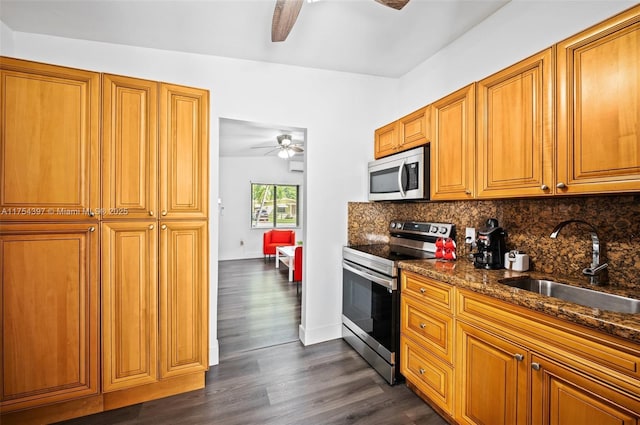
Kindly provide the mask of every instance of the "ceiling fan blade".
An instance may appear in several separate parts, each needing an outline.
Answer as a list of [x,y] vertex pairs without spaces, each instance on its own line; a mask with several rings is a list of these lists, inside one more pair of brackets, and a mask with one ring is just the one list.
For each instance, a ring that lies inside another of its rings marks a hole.
[[401,10],[409,1],[410,0],[374,0],[377,2],[386,6],[393,8],[397,10]]
[[255,146],[249,147],[252,149],[269,149],[276,148],[272,145],[270,146]]
[[287,148],[296,152],[304,152],[304,149],[298,146],[292,145]]
[[303,3],[303,0],[277,0],[274,11],[272,22],[272,42],[280,42],[285,40],[295,23]]

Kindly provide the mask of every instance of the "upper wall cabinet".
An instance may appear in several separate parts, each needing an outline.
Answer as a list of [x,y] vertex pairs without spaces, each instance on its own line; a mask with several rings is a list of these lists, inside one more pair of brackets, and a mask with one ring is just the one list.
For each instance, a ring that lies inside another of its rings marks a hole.
[[72,220],[97,218],[96,211],[99,206],[100,174],[99,166],[100,90],[100,74],[92,72],[1,57],[0,62],[0,99],[1,105],[0,152],[0,219],[17,221]]
[[208,118],[209,92],[204,90],[162,83],[160,87],[159,116],[160,140],[160,198],[161,218],[173,218],[206,219],[208,214],[208,143],[209,137]]
[[549,195],[553,193],[553,163],[554,159],[553,132],[553,48],[549,48],[478,82],[477,100],[477,197],[484,198]]
[[569,194],[640,191],[640,5],[557,44],[557,73],[558,155],[556,193]]
[[431,121],[430,107],[426,106],[396,121],[376,130],[375,133],[374,156],[376,159],[423,145],[429,142],[428,137],[430,133],[430,119]]
[[157,102],[158,82],[105,74],[103,78],[103,139],[102,143],[103,173],[102,207],[104,219],[123,218],[148,218],[157,216]]
[[431,199],[436,200],[472,199],[474,195],[475,155],[475,84],[471,84],[437,101],[432,104],[432,124],[433,140],[431,150]]

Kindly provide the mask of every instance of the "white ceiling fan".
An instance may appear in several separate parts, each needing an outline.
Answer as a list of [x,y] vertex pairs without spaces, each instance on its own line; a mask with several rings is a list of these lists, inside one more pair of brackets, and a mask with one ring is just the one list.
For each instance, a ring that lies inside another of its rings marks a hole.
[[[304,0],[277,0],[272,20],[272,42],[281,42],[285,40],[293,27],[296,21]],[[375,0],[376,2],[397,10],[401,10],[410,0]]]
[[272,149],[264,154],[267,155],[274,151],[278,151],[277,156],[283,159],[288,159],[293,157],[296,153],[300,153],[304,152],[304,148],[302,146],[300,142],[294,143],[291,134],[281,134],[276,137],[277,145],[273,146],[255,146],[251,149]]

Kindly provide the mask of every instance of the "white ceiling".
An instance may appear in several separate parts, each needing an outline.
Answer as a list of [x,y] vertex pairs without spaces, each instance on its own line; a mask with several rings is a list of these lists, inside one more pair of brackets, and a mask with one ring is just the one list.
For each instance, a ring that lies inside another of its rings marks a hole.
[[411,0],[400,12],[371,0],[324,0],[303,4],[299,17],[287,40],[280,43],[271,43],[271,26],[275,0],[66,0],[0,0],[0,19],[14,31],[45,34],[63,37],[253,60],[390,77],[401,76],[495,12],[510,0]]
[[[280,43],[271,43],[271,25],[275,0],[31,0],[0,0],[0,20],[14,31],[49,35],[127,45],[195,53],[397,78],[406,73],[492,14],[511,0],[412,0],[400,11],[386,7],[372,0],[324,0],[304,3],[297,21],[287,39]],[[277,154],[276,150],[250,148],[254,146],[276,146],[276,135],[284,133],[292,134],[295,141],[305,141],[305,129],[232,120],[220,120],[220,156],[258,156],[270,151],[271,156]]]

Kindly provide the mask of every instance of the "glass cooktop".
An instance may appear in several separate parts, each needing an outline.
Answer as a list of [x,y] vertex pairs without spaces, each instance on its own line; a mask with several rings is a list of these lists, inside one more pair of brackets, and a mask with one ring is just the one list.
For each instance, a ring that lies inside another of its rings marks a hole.
[[435,253],[427,251],[419,250],[391,244],[373,244],[369,245],[353,245],[348,247],[350,248],[368,254],[395,262],[398,261],[416,259],[431,259],[435,258]]

